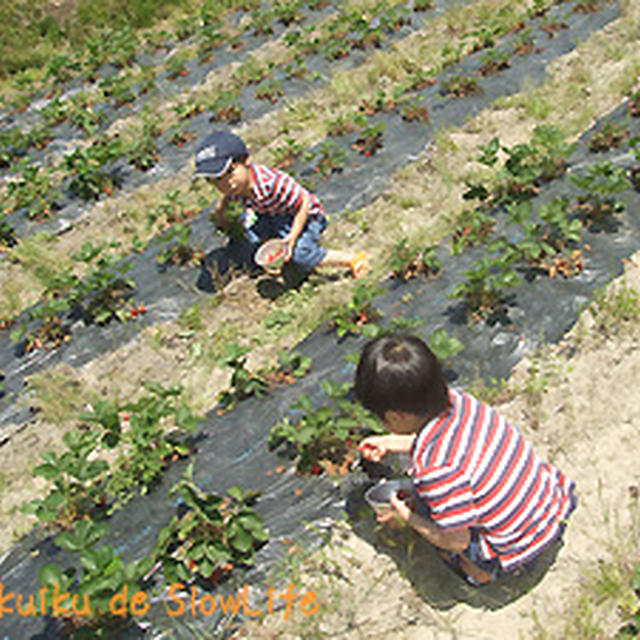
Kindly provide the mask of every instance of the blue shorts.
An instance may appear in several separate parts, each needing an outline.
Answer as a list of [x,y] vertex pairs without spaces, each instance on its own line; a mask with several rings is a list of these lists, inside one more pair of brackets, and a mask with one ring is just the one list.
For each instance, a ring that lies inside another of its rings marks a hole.
[[[321,214],[314,214],[309,216],[302,232],[296,242],[291,259],[291,262],[304,272],[310,271],[325,259],[328,250],[319,245],[320,236],[328,224],[325,216]],[[249,226],[245,226],[246,238],[252,246],[254,253],[263,242],[269,239],[277,237],[283,238],[290,232],[294,217],[287,215],[261,215]]]

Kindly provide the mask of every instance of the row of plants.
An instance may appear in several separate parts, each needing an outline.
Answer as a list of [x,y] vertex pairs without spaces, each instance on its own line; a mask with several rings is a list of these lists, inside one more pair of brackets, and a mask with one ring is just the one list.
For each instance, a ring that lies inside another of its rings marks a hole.
[[[46,106],[38,112],[39,124],[26,134],[17,127],[5,133],[3,142],[10,143],[17,150],[28,148],[32,139],[39,141],[47,138],[42,132],[68,119],[88,135],[94,133],[105,117],[103,112],[93,107],[106,99],[116,108],[133,102],[138,94],[143,94],[154,88],[159,68],[144,65],[142,71],[130,66],[139,41],[136,35],[129,29],[122,32],[109,33],[109,38],[90,42],[86,59],[73,60],[65,55],[54,55],[49,65],[48,74],[52,82],[51,99]],[[240,42],[238,33],[230,37],[223,36],[220,30],[213,27],[212,18],[194,16],[193,20],[201,25],[203,39],[197,49],[201,62],[211,59],[213,47],[219,47],[230,42]],[[273,63],[262,68],[255,58],[249,58],[234,75],[234,86],[238,89],[264,77],[266,72],[274,70]],[[188,74],[188,63],[192,56],[188,48],[183,48],[170,55],[165,64],[169,78],[174,79]],[[83,70],[87,73],[87,78],[96,83],[86,92],[81,92],[62,101],[60,83],[72,78]],[[277,16],[285,12],[301,9],[302,3],[277,3],[272,7],[261,10],[252,10],[253,19],[260,20],[272,12]],[[96,73],[108,61],[121,71],[116,75],[111,75],[98,80]],[[371,19],[378,18],[383,25],[389,21],[378,16],[385,11],[386,2],[379,2],[372,10]],[[264,86],[258,93],[264,95],[266,99],[275,95]],[[352,13],[363,24],[367,24],[367,17],[358,12]],[[11,145],[2,145],[3,155],[11,157]],[[323,36],[330,43],[333,30],[329,28],[329,35]],[[202,7],[203,14],[211,14],[210,7]],[[292,53],[287,65],[291,64],[297,57]],[[338,14],[337,21],[343,21],[342,14]],[[216,19],[216,24],[219,28],[222,20]],[[246,25],[244,30],[252,30],[251,25]]]
[[[140,133],[134,137],[129,149],[124,152],[130,164],[142,170],[147,170],[155,164],[158,158],[156,137],[161,133],[157,123],[147,114]],[[74,181],[75,192],[87,199],[118,187],[117,175],[107,175],[99,169],[105,164],[98,158],[94,165],[94,175],[87,171],[88,160],[83,153],[76,159],[81,175],[78,181]],[[233,98],[233,92],[228,92],[216,97],[212,105],[205,105],[195,97],[174,106],[181,119],[186,119],[211,106],[215,118],[217,113],[222,119],[236,120],[240,117],[241,109],[237,95]],[[35,185],[28,175],[18,182],[26,182],[26,190],[33,193],[25,199],[34,203],[29,213],[38,220],[52,214],[58,205],[59,195],[44,188],[44,179]],[[374,100],[365,100],[360,108],[366,115],[389,109],[389,105],[393,106],[402,94],[424,82],[426,75],[422,72],[416,72],[415,76],[393,89],[388,97],[381,90]],[[384,123],[371,124],[361,123],[359,127],[361,131],[352,146],[365,156],[372,155],[383,145]],[[319,159],[315,168],[323,178],[342,169],[340,153],[327,144],[327,148],[321,147],[318,152]],[[414,98],[405,96],[402,102],[402,118],[408,120],[420,119],[425,122],[428,118],[428,109]],[[175,144],[183,144],[190,139],[188,131],[178,124],[171,129],[170,138]],[[262,75],[269,72],[268,64],[265,69],[253,61]],[[272,89],[277,92],[277,88],[272,87],[263,94],[273,96]],[[90,149],[103,147],[100,143],[91,145]],[[247,72],[245,80],[251,82],[251,75]],[[285,161],[290,162],[292,156],[289,152]],[[314,186],[308,177],[309,186]],[[268,78],[265,82],[275,82]],[[74,162],[70,169],[76,168]],[[58,109],[51,108],[52,113]]]
[[[303,48],[328,52],[327,48],[345,40],[336,38],[336,34],[352,29],[372,29],[393,32],[397,26],[409,21],[405,16],[407,11],[381,2],[371,8],[371,15],[366,15],[359,12],[343,12],[323,25],[312,25],[307,28],[305,35],[313,45],[307,43]],[[234,74],[234,87],[233,92],[236,104],[241,87],[264,79],[264,85],[257,89],[258,97],[275,101],[283,89],[273,77],[275,68],[273,63],[260,63],[256,58],[249,58]],[[85,130],[91,130],[97,123],[100,113],[92,110],[91,106],[99,97],[83,98],[79,94],[71,100],[67,101],[54,100],[42,110],[42,123],[41,128],[51,122],[55,123],[68,116],[68,112],[77,113],[77,118],[80,123],[86,123]],[[114,79],[107,79],[100,83],[100,89],[110,95],[115,95],[115,101],[119,104],[127,104],[132,94],[133,81],[121,75]],[[289,62],[283,64],[286,76],[303,77],[307,72],[301,55],[306,52],[297,50]],[[171,57],[169,63],[177,68],[169,72],[175,77],[184,72],[186,60],[184,56],[176,55]],[[504,17],[501,21],[496,18],[495,35],[501,35],[506,32],[508,23]],[[297,31],[291,33],[287,42],[289,46],[297,46],[301,41],[301,32]],[[224,105],[211,104],[214,114],[223,110]],[[79,106],[86,102],[87,112],[78,111]],[[141,93],[149,88],[146,83],[141,87]],[[14,137],[21,134],[16,130],[10,133]],[[214,99],[209,102],[216,103],[218,99]],[[227,95],[227,103],[231,96]],[[204,109],[201,103],[200,110]]]
[[[62,437],[67,448],[61,453],[46,451],[33,474],[51,483],[48,495],[23,505],[23,512],[34,515],[47,532],[55,532],[54,542],[66,555],[69,567],[52,561],[38,571],[41,584],[39,611],[50,613],[59,623],[61,632],[75,640],[108,638],[148,611],[151,589],[163,589],[176,584],[190,585],[197,581],[200,586],[210,590],[231,575],[235,568],[244,568],[254,563],[256,551],[269,539],[262,519],[253,508],[259,494],[234,486],[224,494],[204,493],[193,481],[193,462],[168,494],[179,494],[181,499],[175,515],[159,533],[152,549],[144,558],[129,563],[104,540],[110,530],[106,518],[137,495],[144,495],[155,487],[172,463],[191,454],[194,448],[193,434],[201,418],[192,412],[182,397],[183,389],[179,386],[167,387],[151,382],[145,384],[146,393],[134,402],[116,403],[99,399],[93,409],[79,417],[79,425]],[[162,572],[161,582],[152,579],[160,568]]]
[[[476,246],[486,241],[488,252],[465,273],[466,280],[454,289],[452,296],[463,301],[468,316],[475,319],[486,319],[506,313],[506,291],[522,281],[518,271],[523,271],[528,276],[543,273],[551,277],[576,275],[582,271],[584,256],[580,243],[583,229],[594,231],[613,231],[617,226],[616,217],[626,206],[617,196],[631,186],[626,169],[609,161],[596,162],[583,171],[572,173],[569,178],[571,185],[580,189],[577,197],[560,196],[540,206],[535,214],[530,201],[539,191],[542,184],[558,177],[566,171],[566,160],[571,150],[559,137],[559,131],[547,127],[535,129],[533,143],[508,149],[500,145],[496,138],[484,149],[479,161],[493,167],[498,162],[497,153],[502,150],[508,157],[497,171],[498,180],[491,189],[479,183],[471,185],[465,197],[480,200],[480,205],[472,212],[467,212],[463,232],[454,236],[454,247],[458,248],[460,236],[464,238],[464,246]],[[491,224],[486,225],[488,212],[495,212],[496,206],[505,211],[510,225],[505,233],[494,234]],[[468,218],[475,221],[469,225]]]
[[74,320],[82,319],[85,324],[106,324],[113,320],[124,322],[146,312],[144,305],[135,305],[136,313],[132,313],[135,282],[125,274],[133,267],[130,259],[125,259],[118,251],[121,243],[95,244],[86,242],[80,250],[72,255],[72,260],[79,265],[77,272],[70,266],[47,277],[40,303],[29,309],[24,315],[19,325],[12,330],[11,340],[22,343],[26,351],[42,348],[48,350],[53,349],[70,340],[71,326]]
[[[12,105],[20,109],[27,106],[33,95],[47,87],[56,87],[63,83],[79,78],[94,83],[101,74],[108,79],[117,77],[118,72],[130,70],[142,55],[153,53],[159,49],[170,50],[189,38],[203,60],[217,48],[225,44],[241,44],[241,37],[254,30],[250,21],[264,22],[270,13],[274,21],[287,22],[286,16],[295,13],[302,21],[305,5],[312,11],[330,3],[324,0],[277,2],[270,8],[260,8],[259,3],[247,0],[218,2],[205,0],[194,10],[190,6],[187,13],[162,28],[140,28],[130,24],[119,25],[111,19],[99,28],[84,32],[89,34],[77,47],[54,52],[44,65],[38,64],[31,68],[27,66],[13,75],[11,83],[16,92]],[[50,16],[49,21],[61,28]],[[91,16],[84,16],[90,22]]]
[[[561,130],[553,126],[539,126],[534,131],[530,142],[507,147],[496,138],[481,148],[477,161],[493,171],[491,183],[484,181],[469,182],[463,199],[478,202],[476,206],[461,213],[450,239],[450,253],[455,256],[468,249],[486,246],[486,251],[464,274],[465,280],[457,284],[449,295],[460,302],[469,321],[505,319],[508,311],[508,289],[537,275],[571,277],[580,273],[584,264],[584,248],[581,244],[583,231],[613,231],[617,226],[616,216],[626,208],[618,196],[633,185],[633,171],[606,160],[593,163],[584,170],[573,172],[569,178],[570,184],[578,189],[576,197],[558,196],[534,209],[532,201],[543,185],[564,175],[568,168],[568,159],[576,145],[567,143]],[[340,339],[350,333],[375,337],[381,330],[377,323],[381,317],[373,302],[382,290],[358,283],[349,302],[334,311],[331,323]],[[389,261],[391,277],[406,280],[420,275],[433,278],[440,274],[442,266],[435,246],[424,247],[403,237],[393,247]],[[586,143],[594,152],[592,141],[600,139],[600,132],[610,130],[604,124]],[[634,152],[640,160],[640,151],[634,148]],[[638,141],[634,139],[629,142],[635,146]]]

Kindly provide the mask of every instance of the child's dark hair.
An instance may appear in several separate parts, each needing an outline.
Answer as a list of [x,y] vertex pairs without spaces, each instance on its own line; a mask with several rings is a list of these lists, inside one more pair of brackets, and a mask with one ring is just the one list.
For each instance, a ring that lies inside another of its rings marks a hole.
[[373,340],[366,344],[362,352],[356,372],[355,383],[355,395],[363,406],[381,418],[388,411],[402,411],[432,419],[450,408],[448,389],[437,358],[423,340],[414,336],[387,336]]

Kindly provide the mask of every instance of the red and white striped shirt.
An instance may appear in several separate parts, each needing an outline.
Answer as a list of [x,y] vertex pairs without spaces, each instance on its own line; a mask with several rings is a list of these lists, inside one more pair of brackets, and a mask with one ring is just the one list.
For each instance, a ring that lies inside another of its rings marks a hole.
[[532,559],[560,534],[573,505],[572,495],[575,485],[557,468],[540,460],[518,430],[512,426],[492,408],[468,394],[450,390],[451,410],[429,422],[416,437],[412,446],[409,470],[417,492],[429,508],[432,519],[444,530],[471,527],[478,532],[480,558],[486,560],[497,559],[506,571]]
[[303,195],[307,194],[310,199],[310,206],[309,215],[323,213],[323,207],[316,195],[307,191],[289,175],[277,169],[271,168],[258,164],[250,163],[250,169],[253,180],[252,195],[244,201],[259,215],[289,215],[294,216],[302,203]]

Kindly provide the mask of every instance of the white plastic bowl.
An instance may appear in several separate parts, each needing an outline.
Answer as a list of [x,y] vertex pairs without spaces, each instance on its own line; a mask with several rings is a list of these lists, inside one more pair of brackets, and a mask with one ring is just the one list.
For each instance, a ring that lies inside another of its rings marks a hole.
[[376,513],[381,515],[389,511],[391,507],[390,504],[391,497],[395,495],[401,490],[408,491],[412,491],[413,487],[412,480],[407,477],[399,479],[383,479],[368,489],[364,495],[366,502],[373,508]]
[[283,266],[286,253],[286,245],[280,238],[273,238],[263,243],[258,249],[254,258],[256,263],[264,269],[269,275],[280,275]]

